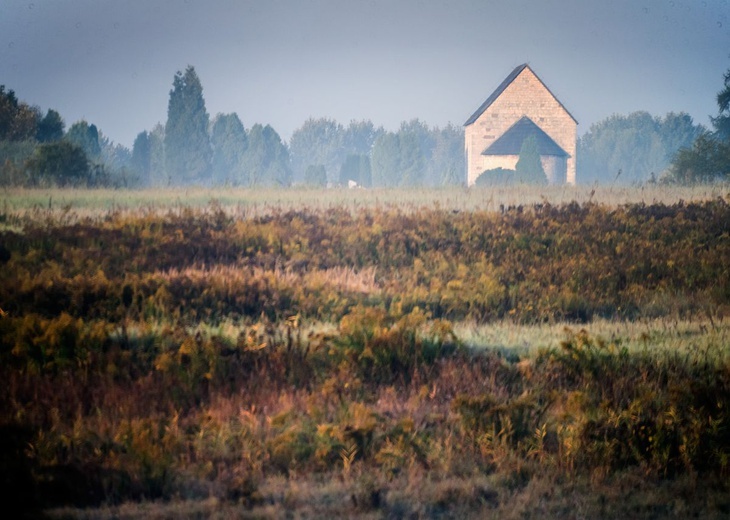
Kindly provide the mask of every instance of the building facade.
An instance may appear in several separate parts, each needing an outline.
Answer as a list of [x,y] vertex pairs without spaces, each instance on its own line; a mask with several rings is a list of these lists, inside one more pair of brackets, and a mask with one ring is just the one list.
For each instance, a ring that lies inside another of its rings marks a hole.
[[465,146],[467,169],[467,183],[470,187],[484,171],[499,168],[514,169],[517,162],[522,141],[533,134],[537,141],[543,167],[550,184],[575,184],[576,169],[575,158],[577,143],[577,121],[526,63],[514,69],[500,85],[465,123]]

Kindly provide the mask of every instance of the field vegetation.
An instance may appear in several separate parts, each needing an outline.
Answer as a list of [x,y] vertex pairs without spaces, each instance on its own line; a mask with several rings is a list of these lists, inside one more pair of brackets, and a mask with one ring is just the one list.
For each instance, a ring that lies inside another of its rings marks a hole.
[[98,217],[110,212],[119,213],[166,213],[184,208],[208,209],[213,205],[222,209],[231,217],[244,218],[279,210],[344,208],[350,210],[379,207],[394,206],[405,212],[417,210],[425,207],[461,211],[500,211],[511,206],[529,206],[542,203],[560,205],[576,202],[581,205],[590,202],[610,207],[632,204],[661,204],[670,205],[680,202],[695,202],[726,197],[729,190],[727,183],[687,186],[666,186],[647,184],[639,186],[544,186],[537,188],[521,185],[464,188],[460,187],[385,189],[309,188],[274,189],[258,188],[253,189],[225,187],[214,188],[186,187],[152,190],[82,189],[64,188],[35,189],[4,187],[0,199],[2,215],[15,218],[26,216],[36,219],[63,213],[66,218]]
[[335,190],[122,192],[6,190],[0,215],[0,411],[2,500],[33,516],[44,514],[53,518],[188,517],[536,518],[545,517],[722,518],[730,514],[730,207],[727,186],[623,191],[567,188],[422,191]]

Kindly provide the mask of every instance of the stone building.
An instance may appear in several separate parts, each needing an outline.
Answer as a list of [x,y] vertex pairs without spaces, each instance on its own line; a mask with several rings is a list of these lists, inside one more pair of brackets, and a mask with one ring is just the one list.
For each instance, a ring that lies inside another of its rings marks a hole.
[[465,123],[465,145],[467,168],[467,182],[470,187],[484,171],[498,168],[515,169],[522,143],[529,135],[535,135],[543,167],[550,184],[575,184],[576,168],[575,159],[577,136],[577,121],[526,63],[514,69],[500,85]]

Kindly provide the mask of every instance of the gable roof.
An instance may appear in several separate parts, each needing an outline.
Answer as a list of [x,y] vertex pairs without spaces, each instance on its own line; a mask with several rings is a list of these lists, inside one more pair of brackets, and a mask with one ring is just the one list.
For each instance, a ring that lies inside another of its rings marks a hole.
[[570,155],[564,150],[559,145],[528,117],[524,116],[514,124],[502,135],[483,151],[481,155],[519,155],[523,142],[530,136],[534,136],[536,140],[538,151],[541,156],[550,156],[569,157]]
[[465,127],[475,122],[487,108],[493,104],[494,102],[504,91],[526,68],[529,69],[543,86],[566,112],[577,124],[577,121],[567,109],[530,67],[527,63],[525,63],[515,68],[477,110],[464,124]]

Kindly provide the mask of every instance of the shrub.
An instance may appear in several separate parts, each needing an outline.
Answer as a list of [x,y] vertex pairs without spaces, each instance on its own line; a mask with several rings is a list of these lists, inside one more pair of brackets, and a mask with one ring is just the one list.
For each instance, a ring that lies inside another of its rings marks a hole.
[[479,175],[475,181],[475,186],[489,186],[512,185],[515,181],[515,170],[500,168],[486,170]]

